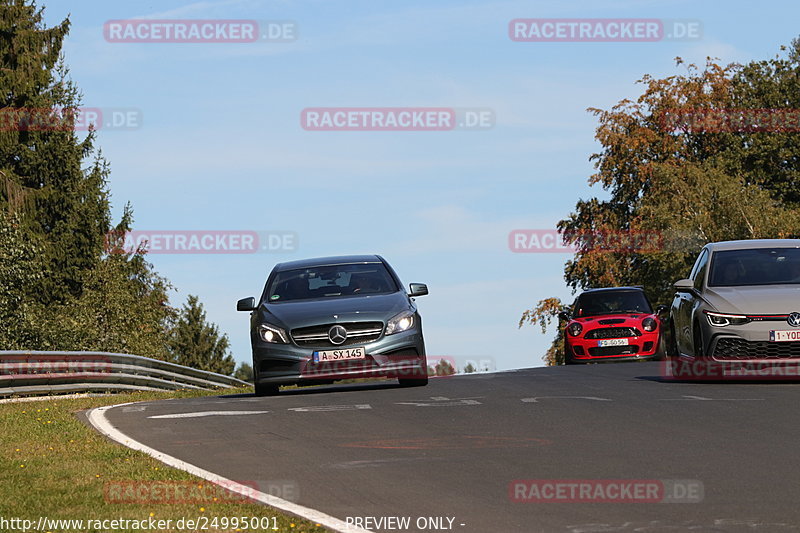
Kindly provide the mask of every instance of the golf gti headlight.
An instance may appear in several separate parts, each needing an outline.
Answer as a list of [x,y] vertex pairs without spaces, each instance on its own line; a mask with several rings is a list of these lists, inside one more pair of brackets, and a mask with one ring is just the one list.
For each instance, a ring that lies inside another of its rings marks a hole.
[[271,343],[285,344],[288,343],[286,334],[284,330],[278,327],[268,324],[261,324],[258,328],[258,332],[259,336],[264,342]]
[[577,322],[572,322],[567,328],[568,333],[572,336],[579,336],[583,329],[581,324]]
[[646,317],[642,322],[642,326],[644,330],[648,332],[652,332],[656,330],[657,328],[657,321],[651,317]]
[[386,331],[386,335],[389,335],[405,331],[411,328],[414,323],[414,314],[410,311],[404,311],[404,312],[397,314],[388,321]]
[[748,323],[750,320],[744,315],[740,315],[717,313],[708,311],[704,311],[710,325],[718,327],[724,327],[730,325],[742,325]]

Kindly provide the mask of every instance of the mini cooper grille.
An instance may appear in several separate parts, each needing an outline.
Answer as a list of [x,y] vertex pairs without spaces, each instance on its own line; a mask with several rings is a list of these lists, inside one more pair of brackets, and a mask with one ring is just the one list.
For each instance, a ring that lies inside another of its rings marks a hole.
[[589,355],[597,357],[600,356],[611,356],[634,355],[638,353],[639,347],[635,345],[626,345],[624,346],[592,347],[588,349]]
[[717,342],[712,355],[713,359],[723,360],[777,359],[800,358],[800,342],[783,342],[749,341],[739,338],[720,338]]
[[638,329],[630,327],[611,327],[609,328],[601,328],[588,331],[583,338],[588,339],[605,339],[618,338],[637,337],[642,334]]
[[[348,323],[331,323],[327,324],[295,329],[291,331],[291,337],[298,346],[311,346],[320,347],[343,346],[368,343],[378,339],[382,333],[383,329],[383,322],[350,322]],[[343,326],[347,332],[347,338],[342,344],[336,345],[330,342],[328,334],[330,328],[336,325]]]

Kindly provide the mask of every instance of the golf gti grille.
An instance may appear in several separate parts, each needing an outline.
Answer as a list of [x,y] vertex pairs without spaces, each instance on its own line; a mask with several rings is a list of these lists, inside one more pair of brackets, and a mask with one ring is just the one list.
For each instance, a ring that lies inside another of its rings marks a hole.
[[605,339],[618,338],[637,337],[643,334],[638,329],[631,327],[610,327],[608,328],[601,328],[588,331],[583,338],[588,339]]
[[[294,329],[290,332],[292,338],[298,346],[331,347],[368,343],[378,339],[381,335],[383,330],[383,322],[350,322],[348,323],[333,323]],[[344,327],[347,332],[347,338],[342,344],[334,344],[330,341],[329,334],[330,328],[337,325]]]
[[717,342],[713,352],[712,357],[717,360],[741,360],[764,359],[781,359],[800,358],[800,342],[779,342],[757,341],[749,341],[739,338],[720,338]]

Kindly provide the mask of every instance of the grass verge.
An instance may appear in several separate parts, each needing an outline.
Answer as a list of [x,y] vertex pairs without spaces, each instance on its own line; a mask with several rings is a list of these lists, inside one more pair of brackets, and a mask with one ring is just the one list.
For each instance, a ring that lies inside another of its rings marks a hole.
[[[209,490],[208,482],[179,470],[168,467],[145,454],[111,442],[78,419],[77,412],[91,408],[127,402],[193,397],[219,393],[196,391],[147,392],[64,399],[56,397],[42,401],[0,404],[0,531],[15,531],[35,530],[41,517],[53,520],[84,520],[83,524],[47,523],[40,533],[89,533],[158,531],[163,532],[264,532],[273,531],[299,533],[324,532],[327,528],[285,514],[266,506],[224,496],[217,490]],[[179,487],[186,494],[185,487],[191,487],[191,497],[181,498],[188,503],[115,503],[106,499],[106,484],[139,483]],[[248,392],[248,389],[228,390],[224,394]],[[251,519],[246,528],[241,526],[244,517]],[[111,520],[139,521],[113,524]],[[189,528],[188,520],[195,520],[195,527]],[[234,523],[233,517],[239,518],[239,523]]]

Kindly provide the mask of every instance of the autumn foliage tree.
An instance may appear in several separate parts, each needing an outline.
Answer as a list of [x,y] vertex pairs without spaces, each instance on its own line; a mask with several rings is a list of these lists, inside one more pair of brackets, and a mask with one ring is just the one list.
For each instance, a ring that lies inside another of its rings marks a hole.
[[[789,237],[800,234],[800,132],[796,123],[793,128],[703,128],[675,118],[705,110],[800,109],[800,41],[796,40],[782,54],[768,60],[722,66],[709,58],[703,68],[675,60],[684,73],[660,79],[647,75],[638,81],[645,89],[635,101],[624,99],[609,110],[589,109],[600,121],[595,134],[603,149],[591,156],[596,171],[588,180],[608,192],[608,199],[579,199],[574,212],[557,224],[565,242],[577,246],[576,254],[565,266],[565,280],[573,292],[593,287],[641,285],[655,303],[669,303],[672,294],[671,283],[686,276],[697,253],[704,243],[722,240]],[[638,233],[658,235],[658,246],[643,248],[621,246],[612,248],[597,247],[586,235]],[[546,298],[522,314],[519,325],[534,324],[545,329],[567,305],[556,298]],[[563,364],[563,333],[560,327],[556,339],[544,358],[548,365]]]

